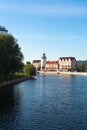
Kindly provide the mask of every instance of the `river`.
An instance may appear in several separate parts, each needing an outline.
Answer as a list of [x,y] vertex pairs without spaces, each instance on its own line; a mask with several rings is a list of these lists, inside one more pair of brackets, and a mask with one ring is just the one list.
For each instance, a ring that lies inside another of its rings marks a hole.
[[87,77],[85,76],[65,76],[41,75],[37,75],[37,79],[35,80],[28,80],[13,86],[6,87],[2,88],[0,88],[0,130],[87,130]]

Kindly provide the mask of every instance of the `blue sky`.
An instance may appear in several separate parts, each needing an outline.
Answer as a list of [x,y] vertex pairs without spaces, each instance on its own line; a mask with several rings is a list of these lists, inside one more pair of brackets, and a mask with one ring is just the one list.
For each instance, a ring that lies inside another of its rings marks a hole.
[[87,60],[87,9],[87,0],[0,0],[0,25],[5,26],[9,31],[9,33],[12,33],[18,40],[19,45],[24,55],[24,61],[31,61],[34,59],[40,59],[42,54],[42,53],[46,53],[48,60],[57,60],[59,57],[64,56],[75,56],[77,60],[81,59],[82,60]]

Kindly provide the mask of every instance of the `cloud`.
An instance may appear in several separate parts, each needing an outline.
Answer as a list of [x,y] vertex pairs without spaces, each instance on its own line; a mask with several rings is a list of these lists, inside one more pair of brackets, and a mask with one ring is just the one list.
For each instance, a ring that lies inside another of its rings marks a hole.
[[34,15],[43,16],[58,17],[82,17],[87,16],[87,8],[84,4],[84,6],[78,5],[65,5],[59,4],[61,5],[57,4],[58,5],[54,4],[34,4],[36,3],[30,4],[32,3],[28,4],[30,3],[26,4],[23,4],[19,3],[21,4],[13,3],[3,3],[5,4],[0,4],[0,12],[11,13],[21,14]]

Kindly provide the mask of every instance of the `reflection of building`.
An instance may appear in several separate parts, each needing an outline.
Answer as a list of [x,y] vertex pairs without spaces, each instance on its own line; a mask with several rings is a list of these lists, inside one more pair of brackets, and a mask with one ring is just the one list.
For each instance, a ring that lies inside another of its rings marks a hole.
[[41,66],[41,60],[33,60],[32,64],[35,66],[36,70],[40,70]]
[[60,57],[58,61],[47,61],[46,63],[46,59],[47,59],[45,55],[45,53],[43,53],[42,60],[33,60],[33,63],[32,63],[36,68],[36,70],[47,70],[51,71],[49,70],[54,71],[76,71],[77,64],[76,61],[75,57]]
[[75,71],[76,69],[76,61],[75,57],[60,57],[59,60],[59,70],[62,71]]
[[50,71],[54,70],[54,71],[59,69],[59,66],[58,61],[47,61],[45,66],[45,70],[52,70]]

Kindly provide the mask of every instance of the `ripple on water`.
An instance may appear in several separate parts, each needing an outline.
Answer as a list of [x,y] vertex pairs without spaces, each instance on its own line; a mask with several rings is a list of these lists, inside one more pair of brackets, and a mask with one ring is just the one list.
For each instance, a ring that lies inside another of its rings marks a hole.
[[77,76],[44,76],[46,75],[42,76],[39,75],[36,80],[30,81],[32,80],[26,81],[17,85],[4,88],[0,88],[0,129],[12,130],[16,129],[17,130],[68,130],[87,130],[87,81],[87,77]]

